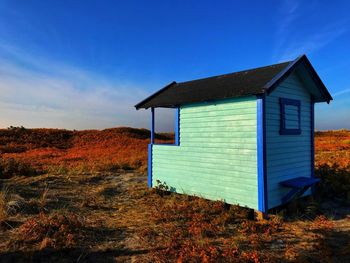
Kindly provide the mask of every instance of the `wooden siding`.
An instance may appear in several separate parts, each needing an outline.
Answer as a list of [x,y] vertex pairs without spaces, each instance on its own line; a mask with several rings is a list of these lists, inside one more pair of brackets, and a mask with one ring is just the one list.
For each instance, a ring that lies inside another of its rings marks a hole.
[[180,109],[180,146],[160,145],[154,145],[152,162],[153,174],[153,185],[157,186],[157,180],[164,182],[174,191],[203,197],[214,200],[223,200],[228,203],[241,205],[256,209],[258,208],[257,173],[257,153],[256,114],[257,110],[256,97],[247,97],[243,98],[224,100],[219,102],[201,103],[183,106]]
[[[267,180],[268,202],[268,208],[272,208],[281,204],[281,198],[291,189],[280,186],[278,182],[300,176],[311,177],[311,171],[311,119],[310,106],[311,100],[309,92],[303,86],[298,76],[294,73],[281,83],[270,95],[266,97],[266,128]],[[300,100],[301,104],[301,120],[300,125],[301,131],[300,135],[279,135],[280,123],[280,106],[279,97]]]

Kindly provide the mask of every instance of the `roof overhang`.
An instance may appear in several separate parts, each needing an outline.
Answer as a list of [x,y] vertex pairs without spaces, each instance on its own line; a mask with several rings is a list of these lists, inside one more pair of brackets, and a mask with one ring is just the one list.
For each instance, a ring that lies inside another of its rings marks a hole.
[[136,103],[135,107],[137,110],[144,107],[143,106],[143,105],[161,93],[162,93],[174,85],[176,85],[176,81],[174,81],[170,83],[164,87],[148,97],[143,100],[137,104]]

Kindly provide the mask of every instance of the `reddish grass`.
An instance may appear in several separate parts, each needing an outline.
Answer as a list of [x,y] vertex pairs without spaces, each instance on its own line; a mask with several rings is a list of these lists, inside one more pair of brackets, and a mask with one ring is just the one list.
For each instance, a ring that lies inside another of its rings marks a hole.
[[[94,170],[105,169],[132,168],[146,168],[147,160],[147,146],[149,142],[150,132],[145,129],[136,129],[123,127],[119,128],[113,128],[100,131],[96,130],[74,131],[55,129],[35,129],[15,128],[0,130],[0,152],[4,159],[14,158],[28,164],[40,169],[47,169],[52,167],[85,168]],[[345,130],[337,131],[315,132],[315,160],[316,166],[320,166],[324,164],[331,166],[336,164],[340,167],[348,167],[350,164],[350,132]],[[171,135],[157,135],[158,142],[163,143],[172,143]]]
[[[36,129],[14,128],[4,130],[0,130],[0,140],[1,144],[0,151],[4,159],[14,158],[23,162],[31,165],[38,169],[47,170],[59,167],[94,170],[123,169],[146,169],[147,159],[147,146],[149,142],[150,134],[148,130],[142,129],[124,128],[122,127],[103,130],[72,131],[53,129]],[[171,142],[170,136],[164,135],[157,135],[158,142],[167,143]]]
[[346,130],[340,130],[336,131],[316,132],[315,135],[315,162],[316,166],[320,166],[324,164],[331,166],[336,165],[339,167],[343,167],[347,168],[350,164],[350,131]]

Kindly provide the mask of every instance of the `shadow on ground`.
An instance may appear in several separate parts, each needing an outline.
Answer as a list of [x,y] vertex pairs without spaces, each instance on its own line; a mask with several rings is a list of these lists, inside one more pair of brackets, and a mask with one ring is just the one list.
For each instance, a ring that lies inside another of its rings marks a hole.
[[124,262],[127,258],[138,255],[145,254],[149,253],[149,250],[132,250],[123,248],[113,249],[108,249],[104,251],[91,251],[79,248],[72,248],[70,249],[64,249],[58,250],[50,249],[46,249],[38,251],[32,251],[28,252],[18,251],[0,253],[0,261],[4,263],[11,262],[21,263],[38,262],[91,262],[95,263],[102,262]]

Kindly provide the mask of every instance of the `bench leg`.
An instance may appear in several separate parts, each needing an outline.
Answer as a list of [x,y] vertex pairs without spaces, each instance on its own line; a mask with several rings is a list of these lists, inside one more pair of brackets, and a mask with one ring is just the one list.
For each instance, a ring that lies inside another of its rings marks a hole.
[[310,187],[308,186],[301,188],[295,188],[291,190],[282,198],[282,202],[283,204],[287,203],[293,199],[299,197],[306,192],[306,190]]
[[289,202],[289,201],[293,199],[293,197],[301,190],[299,189],[295,188],[291,190],[282,198],[282,203],[284,204]]

